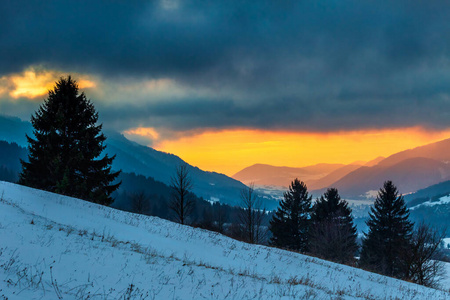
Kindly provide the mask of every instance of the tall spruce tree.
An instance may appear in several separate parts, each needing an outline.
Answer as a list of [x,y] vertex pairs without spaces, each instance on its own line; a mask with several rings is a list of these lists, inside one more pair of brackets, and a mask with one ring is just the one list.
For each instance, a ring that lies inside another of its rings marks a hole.
[[32,187],[80,198],[104,205],[108,205],[112,203],[111,193],[118,188],[119,184],[112,184],[120,172],[111,172],[111,165],[114,158],[106,155],[102,158],[97,159],[105,148],[104,142],[106,138],[101,131],[103,125],[97,125],[98,115],[92,103],[86,97],[84,93],[79,94],[78,84],[70,76],[58,80],[53,90],[49,91],[48,97],[31,119],[36,140],[27,136],[29,144],[29,151],[28,162],[22,161],[22,172],[20,176],[19,183]]
[[356,241],[357,235],[357,229],[353,222],[352,212],[348,205],[347,201],[341,199],[337,189],[330,187],[316,202],[313,207],[311,231],[310,232],[310,251],[316,255],[326,259],[340,263],[350,263],[354,261],[354,256],[358,248]]
[[380,190],[369,215],[369,219],[366,223],[370,229],[363,239],[362,250],[360,260],[360,265],[365,268],[389,276],[403,278],[406,266],[403,259],[404,253],[409,252],[409,242],[411,238],[413,225],[409,220],[409,212],[407,208],[403,197],[391,181],[386,181]]
[[308,193],[307,188],[304,182],[295,179],[291,184],[288,191],[284,193],[284,199],[281,201],[278,209],[270,222],[270,229],[272,233],[272,237],[270,243],[275,246],[303,252],[308,251],[308,234],[310,222],[311,204],[312,197]]

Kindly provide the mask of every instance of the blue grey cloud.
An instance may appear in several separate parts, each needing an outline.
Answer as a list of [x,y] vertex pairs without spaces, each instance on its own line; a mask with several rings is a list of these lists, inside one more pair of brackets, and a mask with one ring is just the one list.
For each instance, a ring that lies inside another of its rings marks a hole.
[[129,80],[168,78],[195,89],[217,90],[221,96],[197,97],[190,95],[180,99],[144,103],[134,107],[129,105],[134,95],[123,96],[123,105],[114,106],[99,104],[104,121],[117,129],[125,129],[135,125],[156,126],[184,130],[206,127],[213,128],[240,127],[299,130],[332,130],[422,125],[428,127],[449,128],[450,94],[450,4],[446,1],[403,1],[310,0],[306,1],[185,1],[159,2],[125,1],[1,1],[0,10],[0,75],[21,71],[30,65],[42,64],[48,67],[94,74],[106,80],[118,81],[122,78]]

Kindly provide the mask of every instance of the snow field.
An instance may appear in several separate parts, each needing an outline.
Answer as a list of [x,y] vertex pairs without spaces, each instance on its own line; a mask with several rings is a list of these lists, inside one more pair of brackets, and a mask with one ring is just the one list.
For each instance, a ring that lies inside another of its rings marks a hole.
[[450,299],[450,293],[425,287],[295,253],[268,247],[243,243],[216,233],[177,224],[165,220],[125,212],[83,201],[0,181],[0,299],[240,299]]

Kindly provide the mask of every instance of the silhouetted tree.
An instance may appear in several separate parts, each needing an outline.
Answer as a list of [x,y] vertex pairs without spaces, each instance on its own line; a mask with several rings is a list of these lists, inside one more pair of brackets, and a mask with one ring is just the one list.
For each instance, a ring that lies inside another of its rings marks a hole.
[[111,193],[117,189],[120,184],[111,184],[120,172],[111,172],[111,165],[114,158],[106,155],[102,158],[98,159],[105,147],[104,142],[106,138],[101,131],[103,125],[97,125],[98,115],[92,103],[86,97],[84,93],[79,94],[77,82],[70,77],[58,80],[53,90],[49,91],[49,96],[31,119],[36,140],[27,136],[29,144],[28,162],[22,161],[22,171],[19,183],[29,186],[79,198],[106,205],[112,203]]
[[169,207],[175,214],[176,219],[180,224],[185,224],[186,220],[192,213],[195,205],[195,201],[191,191],[193,187],[193,183],[189,171],[187,164],[184,164],[177,167],[174,175],[172,176],[171,181],[172,197],[170,202]]
[[15,182],[19,179],[19,175],[22,169],[22,166],[20,162],[21,159],[26,159],[28,154],[27,149],[20,146],[15,143],[11,143],[4,141],[0,141],[0,180],[3,180],[11,182]]
[[311,204],[312,197],[308,193],[307,188],[304,182],[295,179],[291,184],[288,191],[284,193],[284,199],[281,201],[278,209],[270,222],[270,229],[272,233],[272,237],[270,243],[275,246],[303,252],[308,251],[308,237],[310,224]]
[[130,195],[131,207],[132,205],[132,211],[139,214],[145,214],[149,213],[150,207],[150,201],[147,195],[142,191],[138,192],[135,192]]
[[15,182],[17,175],[17,173],[15,173],[11,170],[4,167],[5,166],[0,166],[0,180],[3,181],[11,182]]
[[194,224],[195,227],[199,227],[205,229],[213,231],[217,230],[216,229],[214,225],[213,214],[213,207],[211,206],[205,206],[207,207],[203,207],[200,217],[200,221],[196,224]]
[[263,221],[266,214],[266,210],[262,206],[262,202],[255,192],[253,183],[241,190],[241,207],[239,215],[239,220],[241,224],[242,234],[243,239],[247,242],[252,243],[261,243],[263,240],[266,234],[263,229],[262,226]]
[[365,268],[386,275],[401,278],[405,275],[405,261],[401,259],[404,253],[409,250],[409,242],[411,238],[413,224],[408,220],[409,214],[403,197],[391,181],[386,181],[380,190],[369,215],[369,220],[366,222],[369,228],[368,233],[364,236],[360,261],[360,265]]
[[354,256],[358,248],[356,241],[357,235],[357,230],[354,224],[350,209],[347,202],[340,197],[338,190],[334,188],[329,188],[316,202],[313,207],[311,232],[310,235],[310,252],[325,259],[341,263],[350,263],[354,261]]
[[436,287],[440,278],[444,273],[444,265],[439,259],[439,248],[442,240],[445,236],[445,232],[440,232],[421,222],[414,231],[411,239],[409,243],[409,247],[402,257],[405,262],[406,271],[403,279],[408,280],[423,285],[431,287]]
[[215,206],[214,204],[215,212],[215,221],[217,229],[218,232],[223,233],[224,233],[224,225],[226,221],[227,223],[228,218],[226,209],[222,204],[218,203]]

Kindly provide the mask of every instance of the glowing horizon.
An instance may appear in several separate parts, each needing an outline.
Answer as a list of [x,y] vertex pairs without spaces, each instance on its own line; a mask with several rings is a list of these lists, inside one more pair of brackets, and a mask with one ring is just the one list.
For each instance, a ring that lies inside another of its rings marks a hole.
[[[131,139],[177,155],[194,165],[230,175],[253,163],[294,166],[303,166],[321,162],[347,163],[359,160],[365,161],[449,137],[450,85],[450,39],[444,39],[450,32],[446,16],[450,13],[450,5],[436,5],[431,1],[421,1],[412,6],[407,3],[352,1],[332,2],[332,11],[314,3],[293,2],[288,5],[230,2],[211,1],[207,6],[200,2],[166,1],[141,5],[113,2],[99,14],[98,5],[90,2],[81,5],[41,1],[29,3],[26,9],[18,9],[14,1],[4,1],[3,10],[12,26],[4,26],[2,67],[0,71],[0,113],[28,119],[60,77],[71,74],[94,105],[105,128],[126,133]],[[94,20],[86,26],[85,19]]]
[[[158,150],[175,154],[187,162],[204,170],[219,172],[231,176],[246,167],[258,163],[280,166],[300,167],[320,163],[339,163],[346,164],[358,161],[369,161],[379,156],[387,157],[397,152],[434,142],[450,137],[450,129],[438,130],[425,129],[420,126],[377,130],[367,130],[361,129],[333,132],[314,132],[300,131],[296,132],[259,129],[238,128],[221,130],[212,128],[208,129],[188,129],[184,131],[176,131],[164,125],[158,128],[145,126],[127,129],[123,131],[128,138],[140,142],[151,141],[151,146]],[[47,70],[38,66],[31,66],[22,72],[0,77],[0,94],[7,95],[14,101],[20,98],[27,98],[32,102],[48,93],[57,79],[65,74],[59,70]],[[188,90],[177,89],[175,83],[167,79],[155,80],[151,79],[134,84],[128,82],[119,86],[119,90],[124,88],[127,93],[137,90],[143,89],[150,95],[171,95],[169,98],[181,95]],[[91,92],[100,100],[112,105],[117,101],[108,97],[115,93],[104,94],[113,84],[103,82],[99,79],[87,74],[75,74],[80,89],[92,88]]]
[[357,161],[369,161],[381,156],[386,157],[398,152],[442,140],[450,137],[450,130],[436,131],[423,129],[419,127],[378,130],[365,130],[331,133],[286,132],[280,131],[252,130],[240,129],[216,131],[210,131],[178,137],[171,139],[159,139],[159,133],[153,128],[137,128],[123,132],[129,139],[146,137],[153,140],[151,147],[157,150],[175,154],[187,162],[204,170],[222,173],[231,176],[244,168],[257,163],[262,163],[277,166],[302,167],[319,163],[338,163],[347,164]]

